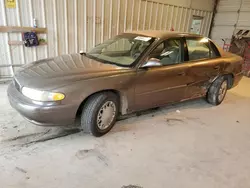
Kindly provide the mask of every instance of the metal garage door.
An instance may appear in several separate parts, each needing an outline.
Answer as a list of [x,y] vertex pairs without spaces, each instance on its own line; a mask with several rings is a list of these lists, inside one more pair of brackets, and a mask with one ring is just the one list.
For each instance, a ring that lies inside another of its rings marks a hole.
[[226,39],[226,43],[230,43],[232,35],[237,31],[241,29],[244,30],[249,30],[250,28],[250,0],[220,0],[218,5],[217,8],[217,12],[215,16],[214,25],[213,30],[212,28],[211,38],[216,41],[218,45],[223,46],[223,42],[222,39]]

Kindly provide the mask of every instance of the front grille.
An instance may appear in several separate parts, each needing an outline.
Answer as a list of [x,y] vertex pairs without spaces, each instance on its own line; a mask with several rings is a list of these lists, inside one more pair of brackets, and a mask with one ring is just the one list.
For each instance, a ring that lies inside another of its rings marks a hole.
[[14,81],[14,85],[19,92],[21,92],[21,86],[16,80],[15,78]]

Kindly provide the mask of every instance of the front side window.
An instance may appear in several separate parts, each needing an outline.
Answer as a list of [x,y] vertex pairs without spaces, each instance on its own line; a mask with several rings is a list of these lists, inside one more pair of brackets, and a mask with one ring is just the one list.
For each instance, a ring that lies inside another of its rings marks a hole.
[[204,59],[213,58],[217,57],[217,53],[211,48],[210,41],[206,38],[195,38],[193,39],[186,39],[188,51],[189,61]]
[[119,66],[131,66],[148,47],[152,44],[155,39],[155,38],[143,36],[139,36],[135,34],[123,34],[117,36],[98,45],[91,50],[85,55],[90,58],[95,59],[101,62],[115,64]]
[[155,48],[151,53],[149,58],[152,60],[159,61],[163,66],[177,64],[182,62],[183,60],[183,56],[182,43],[180,39],[168,39]]

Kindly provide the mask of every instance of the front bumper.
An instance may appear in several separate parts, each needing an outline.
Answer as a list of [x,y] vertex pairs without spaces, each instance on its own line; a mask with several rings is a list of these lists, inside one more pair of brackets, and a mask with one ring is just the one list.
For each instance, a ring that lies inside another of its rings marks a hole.
[[13,83],[11,83],[8,88],[7,92],[8,94],[8,98],[11,106],[15,109],[23,116],[29,121],[37,125],[46,126],[65,126],[74,124],[75,120],[76,113],[78,106],[76,105],[65,105],[45,102],[41,103],[36,102],[29,99],[21,94],[16,88]]

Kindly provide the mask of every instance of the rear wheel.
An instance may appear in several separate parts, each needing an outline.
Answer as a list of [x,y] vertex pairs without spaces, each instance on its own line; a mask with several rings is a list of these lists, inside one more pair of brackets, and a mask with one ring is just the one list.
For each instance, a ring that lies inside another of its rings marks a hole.
[[223,76],[218,78],[212,83],[212,84],[209,89],[207,95],[207,100],[210,104],[217,105],[221,104],[221,103],[224,99],[227,92],[228,86],[228,80]]
[[99,137],[105,134],[110,131],[114,124],[115,124],[119,109],[119,103],[118,98],[115,93],[109,92],[102,92],[104,93],[99,93],[94,95],[89,98],[83,108],[82,114],[81,117],[81,126],[84,132],[89,133],[90,133],[95,136]]

